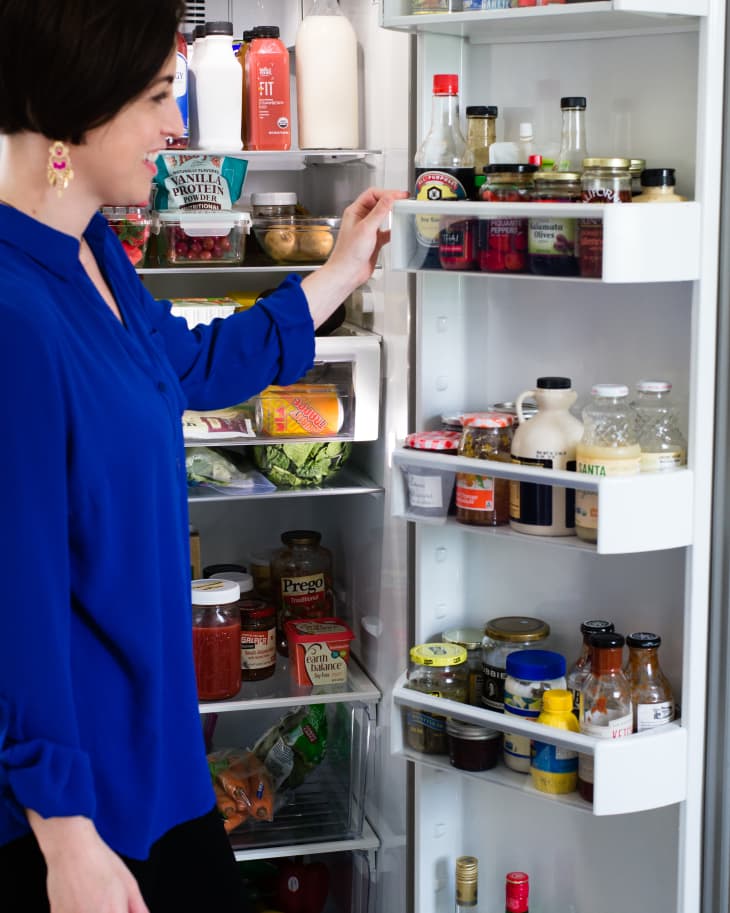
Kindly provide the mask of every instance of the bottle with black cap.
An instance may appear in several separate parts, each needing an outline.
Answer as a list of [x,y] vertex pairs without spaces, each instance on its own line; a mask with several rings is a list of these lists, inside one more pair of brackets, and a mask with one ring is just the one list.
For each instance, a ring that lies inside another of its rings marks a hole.
[[583,159],[589,156],[586,141],[586,127],[585,122],[586,98],[581,96],[569,96],[561,98],[562,123],[560,149],[553,171],[581,172]]
[[675,192],[676,179],[674,168],[654,168],[643,170],[641,174],[641,192],[633,198],[632,202],[646,203],[655,202],[681,202],[687,199]]
[[[537,378],[536,389],[524,391],[516,398],[516,405],[519,423],[514,433],[511,451],[512,462],[550,469],[576,471],[576,446],[582,435],[584,425],[569,411],[577,397],[569,378],[549,376]],[[575,494],[573,489],[523,481],[510,481],[510,525],[515,531],[542,536],[566,536],[575,534]],[[535,399],[538,409],[532,419],[521,411],[524,399]]]

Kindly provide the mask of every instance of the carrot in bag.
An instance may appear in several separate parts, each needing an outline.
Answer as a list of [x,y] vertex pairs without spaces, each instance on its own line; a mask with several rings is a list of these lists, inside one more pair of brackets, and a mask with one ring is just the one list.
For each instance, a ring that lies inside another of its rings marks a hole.
[[248,816],[248,811],[237,808],[235,801],[231,799],[218,783],[214,783],[214,789],[218,811],[223,819],[225,832],[229,833],[245,821]]

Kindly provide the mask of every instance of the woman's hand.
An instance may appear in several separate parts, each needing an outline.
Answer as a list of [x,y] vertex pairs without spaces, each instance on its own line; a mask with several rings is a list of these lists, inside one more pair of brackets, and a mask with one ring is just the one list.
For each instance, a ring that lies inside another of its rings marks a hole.
[[92,821],[84,817],[52,818],[45,819],[29,809],[27,815],[46,862],[47,870],[47,889],[51,913],[149,913],[136,881],[121,859],[100,838]]
[[408,198],[409,192],[371,188],[364,192],[344,210],[337,242],[327,262],[315,272],[308,275],[302,282],[302,288],[308,300],[315,327],[320,325],[353,291],[371,276],[381,249],[390,239],[390,232],[381,228],[395,200]]

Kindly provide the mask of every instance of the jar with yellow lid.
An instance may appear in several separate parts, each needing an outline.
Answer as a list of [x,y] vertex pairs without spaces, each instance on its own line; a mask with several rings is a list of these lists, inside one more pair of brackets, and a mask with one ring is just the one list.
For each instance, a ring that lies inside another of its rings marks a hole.
[[[472,525],[493,526],[509,523],[510,493],[509,480],[473,473],[458,472],[456,478],[456,499],[457,521]],[[511,452],[514,418],[511,414],[498,412],[469,413],[462,416],[463,428],[459,449],[459,455],[478,459],[511,462]]]
[[482,644],[483,687],[481,703],[486,708],[500,713],[504,713],[504,685],[506,677],[506,659],[510,653],[543,645],[550,633],[550,626],[543,620],[527,616],[502,616],[491,620],[486,624]]
[[[410,651],[410,663],[407,679],[407,687],[434,697],[440,697],[464,703],[467,699],[468,685],[467,650],[461,646],[449,643],[426,643],[412,647]],[[406,744],[414,750],[428,754],[446,754],[448,750],[446,727],[447,718],[418,708],[404,707],[404,727]]]

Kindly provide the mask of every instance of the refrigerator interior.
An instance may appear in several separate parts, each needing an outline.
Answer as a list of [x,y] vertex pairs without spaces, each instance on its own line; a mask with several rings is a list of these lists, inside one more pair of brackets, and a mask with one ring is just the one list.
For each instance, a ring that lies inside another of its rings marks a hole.
[[566,541],[478,532],[455,524],[415,524],[415,643],[433,640],[449,627],[482,625],[490,618],[506,614],[534,615],[550,622],[550,645],[572,661],[580,650],[579,622],[588,618],[610,618],[621,633],[652,629],[662,636],[661,663],[675,690],[687,736],[685,801],[638,813],[605,816],[481,778],[415,764],[415,908],[422,913],[446,913],[454,907],[454,858],[464,852],[480,860],[480,903],[487,909],[502,907],[505,871],[528,870],[534,886],[529,909],[542,913],[561,908],[575,913],[646,910],[699,911],[707,607],[714,373],[719,126],[722,120],[723,11],[694,3],[696,17],[638,16],[628,32],[623,10],[649,8],[644,4],[584,4],[554,12],[520,10],[524,17],[504,26],[513,11],[408,18],[407,3],[384,1],[384,24],[417,31],[418,112],[415,143],[429,127],[433,73],[460,73],[460,105],[499,105],[497,139],[516,139],[520,121],[533,121],[537,143],[560,141],[560,96],[587,96],[587,142],[591,154],[645,157],[648,167],[676,167],[679,192],[702,203],[701,265],[697,281],[619,284],[422,271],[417,278],[414,428],[438,428],[441,416],[515,398],[542,374],[570,376],[583,406],[595,382],[635,383],[645,377],[667,377],[689,436],[689,466],[693,474],[693,527],[690,547],[605,556]]

